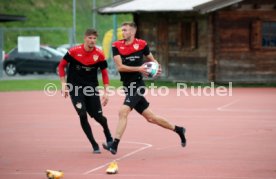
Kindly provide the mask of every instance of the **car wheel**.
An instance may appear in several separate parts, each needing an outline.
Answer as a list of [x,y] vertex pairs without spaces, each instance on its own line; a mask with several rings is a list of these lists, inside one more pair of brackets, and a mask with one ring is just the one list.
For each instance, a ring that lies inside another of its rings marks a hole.
[[15,64],[11,63],[10,63],[6,65],[5,69],[5,73],[9,76],[13,76],[17,73],[17,69]]

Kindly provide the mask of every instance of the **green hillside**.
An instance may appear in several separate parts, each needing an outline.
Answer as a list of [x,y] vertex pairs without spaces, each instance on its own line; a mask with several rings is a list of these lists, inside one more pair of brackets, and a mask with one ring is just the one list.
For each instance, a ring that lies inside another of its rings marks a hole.
[[[57,46],[63,44],[69,43],[68,32],[60,30],[54,31],[46,30],[48,31],[39,31],[31,30],[25,31],[16,28],[36,27],[59,28],[72,28],[73,24],[72,9],[72,0],[0,0],[0,10],[1,14],[22,15],[27,17],[27,20],[22,22],[18,22],[0,23],[0,28],[3,27],[8,28],[12,27],[14,30],[4,31],[4,50],[8,51],[17,45],[17,35],[26,35],[30,36],[39,35],[41,39],[41,44],[47,44],[53,46]],[[76,39],[78,43],[82,43],[83,39],[83,33],[87,27],[92,27],[93,22],[92,21],[92,0],[76,0]],[[98,41],[98,44],[101,45],[102,40],[104,33],[108,30],[113,28],[112,16],[108,15],[101,15],[97,14],[96,19],[96,27],[100,34]],[[132,20],[132,15],[118,15],[117,20],[118,24],[126,20]],[[112,0],[96,0],[97,7],[99,7],[112,3]]]

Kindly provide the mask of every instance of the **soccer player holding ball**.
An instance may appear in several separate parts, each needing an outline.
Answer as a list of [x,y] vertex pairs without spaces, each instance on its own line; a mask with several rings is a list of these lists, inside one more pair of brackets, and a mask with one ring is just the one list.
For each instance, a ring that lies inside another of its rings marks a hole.
[[[103,144],[104,148],[109,151],[113,154],[116,154],[118,149],[118,145],[127,125],[128,116],[130,112],[134,109],[140,114],[149,122],[160,126],[164,128],[175,132],[180,136],[182,148],[186,146],[185,128],[178,126],[170,124],[167,120],[162,117],[157,115],[151,111],[149,107],[149,103],[144,96],[145,84],[143,80],[143,75],[148,77],[148,72],[147,68],[144,64],[143,56],[147,57],[147,61],[154,62],[158,63],[153,56],[150,51],[146,41],[139,39],[135,38],[137,28],[135,23],[131,22],[126,22],[122,24],[123,40],[115,41],[112,46],[113,56],[116,66],[119,72],[120,72],[121,80],[125,89],[126,96],[124,102],[119,111],[119,120],[117,126],[115,137],[114,141],[111,143]],[[159,68],[159,75],[161,72],[161,68]]]

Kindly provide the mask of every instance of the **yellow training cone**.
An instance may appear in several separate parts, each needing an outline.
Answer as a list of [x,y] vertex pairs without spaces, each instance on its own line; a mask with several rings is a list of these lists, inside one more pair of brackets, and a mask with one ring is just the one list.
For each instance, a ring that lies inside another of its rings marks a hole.
[[59,179],[63,177],[64,175],[65,174],[61,171],[47,170],[46,171],[46,175],[48,179]]
[[106,170],[106,173],[109,174],[114,174],[118,173],[118,165],[116,161],[112,161],[114,162],[111,162]]

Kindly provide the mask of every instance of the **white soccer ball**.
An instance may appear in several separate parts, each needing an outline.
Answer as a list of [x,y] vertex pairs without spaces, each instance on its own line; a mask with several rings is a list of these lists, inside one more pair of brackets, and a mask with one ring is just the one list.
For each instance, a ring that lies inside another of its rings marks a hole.
[[147,69],[148,74],[149,73],[147,77],[153,78],[157,75],[159,67],[159,64],[155,62],[147,62],[143,64]]

